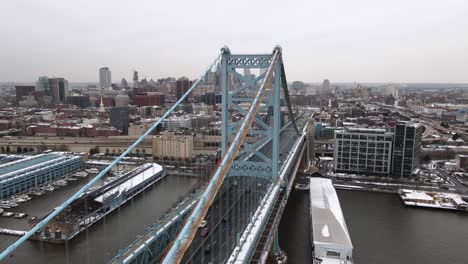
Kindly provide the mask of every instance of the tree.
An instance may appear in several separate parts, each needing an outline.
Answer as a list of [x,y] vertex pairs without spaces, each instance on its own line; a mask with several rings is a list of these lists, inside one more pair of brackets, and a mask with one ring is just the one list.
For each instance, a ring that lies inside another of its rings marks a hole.
[[68,146],[64,144],[59,144],[61,145],[55,145],[53,148],[53,150],[58,151],[68,151],[70,150]]
[[91,148],[89,152],[90,155],[94,155],[100,153],[100,150],[98,146],[94,146],[96,147]]
[[424,154],[426,155],[422,155],[420,160],[422,164],[426,164],[430,162],[431,160],[431,158],[429,154]]

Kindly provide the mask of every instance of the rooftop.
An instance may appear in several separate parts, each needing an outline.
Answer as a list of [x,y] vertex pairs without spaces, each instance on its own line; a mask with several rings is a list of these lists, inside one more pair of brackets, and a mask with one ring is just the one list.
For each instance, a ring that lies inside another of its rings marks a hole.
[[40,154],[40,155],[29,157],[22,159],[10,162],[0,165],[0,176],[19,170],[25,168],[32,166],[60,157],[59,155],[55,154]]
[[331,248],[342,251],[350,252],[353,247],[337,195],[330,179],[320,178],[310,178],[310,202],[313,232],[313,241],[316,248],[323,246],[329,249]]

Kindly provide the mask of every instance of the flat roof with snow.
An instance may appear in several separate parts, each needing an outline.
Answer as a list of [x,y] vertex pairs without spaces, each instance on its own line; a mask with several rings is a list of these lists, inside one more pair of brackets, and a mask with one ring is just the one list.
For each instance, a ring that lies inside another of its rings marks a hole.
[[317,178],[310,178],[310,206],[313,238],[314,250],[314,255],[320,258],[325,258],[345,260],[351,261],[352,257],[352,251],[353,247],[337,195],[332,183],[331,179]]

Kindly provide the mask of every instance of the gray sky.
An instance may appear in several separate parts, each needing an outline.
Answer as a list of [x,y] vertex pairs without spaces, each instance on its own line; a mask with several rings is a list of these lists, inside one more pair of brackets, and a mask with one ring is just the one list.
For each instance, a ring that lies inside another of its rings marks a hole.
[[0,12],[0,81],[35,81],[39,75],[62,76],[73,82],[80,81],[98,81],[98,68],[105,66],[111,67],[113,82],[120,82],[122,76],[130,80],[132,68],[139,70],[141,77],[155,78],[186,75],[192,78],[198,77],[215,57],[223,45],[228,45],[233,53],[270,53],[276,44],[282,45],[288,80],[317,81],[327,78],[334,82],[344,81],[371,82],[468,82],[468,0],[309,0],[266,1],[242,0],[233,1],[213,0],[182,1],[172,0],[125,1],[115,0],[12,0],[2,2]]

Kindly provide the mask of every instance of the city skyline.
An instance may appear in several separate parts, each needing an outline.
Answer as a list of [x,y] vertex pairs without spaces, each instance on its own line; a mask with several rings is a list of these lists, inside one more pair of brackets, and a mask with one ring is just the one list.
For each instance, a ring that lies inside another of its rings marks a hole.
[[[279,44],[284,48],[289,79],[307,82],[321,82],[324,78],[333,82],[352,82],[356,81],[410,83],[468,83],[465,70],[468,66],[468,55],[464,50],[468,43],[468,18],[465,14],[468,7],[468,3],[461,1],[394,1],[390,3],[376,3],[366,0],[349,3],[342,1],[315,2],[293,1],[286,6],[276,5],[266,1],[240,2],[230,7],[229,12],[221,12],[224,6],[214,1],[205,1],[201,3],[172,3],[156,4],[148,1],[132,2],[67,3],[51,0],[46,3],[30,1],[6,2],[0,25],[0,31],[9,38],[1,43],[0,55],[6,63],[0,66],[0,81],[29,82],[36,80],[38,76],[63,76],[72,82],[98,82],[97,68],[108,66],[119,81],[122,77],[131,80],[131,69],[138,69],[142,77],[186,76],[193,79],[209,58],[225,44],[235,52],[262,52]],[[245,5],[260,12],[245,12]]]

